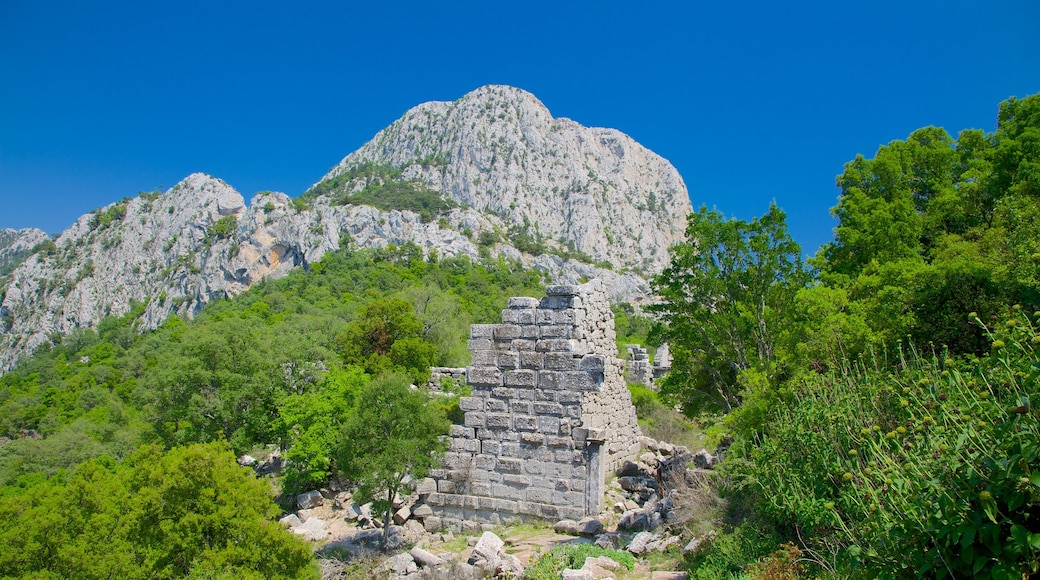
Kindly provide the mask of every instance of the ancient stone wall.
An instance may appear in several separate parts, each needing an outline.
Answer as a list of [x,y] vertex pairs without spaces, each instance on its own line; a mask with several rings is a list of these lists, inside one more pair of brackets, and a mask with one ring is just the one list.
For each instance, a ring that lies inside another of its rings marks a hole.
[[465,415],[464,425],[453,426],[450,446],[442,467],[419,485],[418,492],[448,528],[457,527],[464,521],[495,523],[514,516],[573,520],[599,513],[605,472],[639,453],[639,431],[631,399],[624,382],[622,365],[616,356],[613,317],[602,285],[596,282],[578,286],[549,286],[546,298],[510,298],[501,323],[471,326],[472,365],[466,371],[472,394],[459,400]]

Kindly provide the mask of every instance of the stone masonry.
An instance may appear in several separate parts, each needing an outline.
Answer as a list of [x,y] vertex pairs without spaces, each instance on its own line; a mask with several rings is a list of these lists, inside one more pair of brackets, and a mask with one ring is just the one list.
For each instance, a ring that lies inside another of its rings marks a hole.
[[501,323],[471,326],[472,365],[466,371],[472,394],[459,400],[465,415],[464,425],[454,425],[443,465],[419,485],[417,490],[448,529],[461,527],[462,522],[498,523],[511,518],[575,519],[600,513],[605,473],[640,453],[639,428],[616,349],[613,318],[603,286],[597,280],[584,285],[548,286],[545,298],[510,297]]

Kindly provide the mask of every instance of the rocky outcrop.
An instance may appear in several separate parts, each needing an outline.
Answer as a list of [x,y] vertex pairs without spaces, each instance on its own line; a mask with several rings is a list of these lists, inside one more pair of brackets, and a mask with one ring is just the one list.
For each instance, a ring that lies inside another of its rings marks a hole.
[[[440,256],[505,257],[546,272],[554,284],[575,284],[598,277],[612,300],[641,301],[650,291],[642,273],[655,271],[664,263],[669,245],[679,240],[690,205],[682,180],[668,163],[615,130],[585,128],[567,119],[553,119],[543,105],[526,92],[506,87],[484,87],[452,103],[428,103],[415,108],[337,166],[330,178],[363,161],[392,165],[402,179],[421,182],[464,204],[430,219],[412,212],[345,204],[333,194],[309,196],[305,204],[282,193],[262,192],[248,202],[225,181],[200,173],[193,174],[165,193],[127,198],[83,216],[52,242],[42,230],[3,230],[0,234],[0,264],[13,264],[0,281],[0,373],[54,335],[96,325],[102,317],[135,312],[141,329],[155,328],[173,314],[191,317],[209,301],[239,294],[261,279],[283,276],[294,268],[312,264],[347,242],[360,249],[415,243],[425,254],[435,249]],[[522,253],[508,233],[525,229],[546,248],[557,252]],[[578,259],[582,254],[638,271],[616,271]],[[343,187],[358,189],[361,183],[347,183]],[[44,248],[30,256],[27,248]]]
[[35,228],[17,229],[0,229],[0,282],[35,250],[41,247],[40,245],[50,241],[50,237],[43,231]]
[[577,250],[617,266],[649,273],[659,271],[668,261],[668,248],[683,239],[686,217],[692,210],[685,184],[672,165],[616,129],[586,128],[567,118],[554,118],[546,107],[531,94],[511,86],[484,86],[452,102],[428,102],[413,108],[357,151],[346,157],[322,179],[327,181],[366,162],[403,168],[403,179],[416,179],[460,203],[498,216],[507,224],[527,227],[553,241],[573,242]]

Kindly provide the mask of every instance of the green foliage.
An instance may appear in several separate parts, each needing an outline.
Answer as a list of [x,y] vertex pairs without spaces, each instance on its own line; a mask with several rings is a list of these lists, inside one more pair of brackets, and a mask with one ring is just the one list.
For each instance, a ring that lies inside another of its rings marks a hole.
[[225,445],[211,444],[177,448],[165,453],[154,447],[144,447],[121,465],[106,457],[84,463],[66,477],[23,479],[18,486],[0,488],[0,515],[6,524],[0,531],[0,574],[6,577],[128,578],[236,577],[257,578],[317,578],[308,545],[280,527],[273,519],[279,513],[265,484],[255,478],[249,470],[238,466]]
[[121,221],[126,215],[129,199],[127,198],[113,204],[104,210],[96,210],[93,214],[90,227],[94,230],[101,230],[106,228],[113,224]]
[[567,569],[581,569],[587,557],[607,557],[622,565],[625,569],[630,571],[634,569],[635,561],[631,553],[623,551],[602,548],[593,544],[583,543],[558,544],[548,551],[535,554],[524,574],[524,580],[554,580],[560,577],[563,571]]
[[[904,141],[894,141],[880,148],[872,160],[859,155],[836,180],[843,193],[833,211],[839,221],[834,242],[825,246],[815,260],[825,285],[844,292],[856,315],[857,336],[848,340],[854,355],[863,352],[862,338],[892,349],[908,336],[919,348],[930,342],[947,345],[953,353],[983,354],[989,346],[982,332],[963,318],[963,312],[976,311],[985,319],[1012,303],[1040,305],[1038,270],[1033,256],[1040,248],[1040,235],[1034,224],[1040,215],[1036,141],[1040,130],[1040,95],[1020,100],[1011,99],[1001,105],[996,133],[988,135],[976,130],[962,131],[955,141],[942,129],[930,127],[915,131]],[[865,323],[869,333],[860,332]]]
[[678,398],[686,413],[718,409],[729,411],[742,401],[740,375],[752,369],[764,374],[771,380],[779,379],[783,373],[779,358],[785,327],[791,324],[795,294],[807,284],[810,276],[803,267],[798,246],[787,233],[784,213],[774,205],[766,214],[749,222],[734,219],[726,220],[716,211],[703,207],[688,216],[687,242],[672,247],[672,263],[653,280],[653,287],[662,300],[648,308],[667,322],[656,338],[671,345],[672,371],[663,382],[662,392]]
[[762,559],[773,553],[784,540],[776,531],[756,521],[748,520],[734,527],[724,529],[703,548],[685,557],[685,566],[691,580],[726,580],[750,578],[749,569]]
[[981,358],[952,359],[911,353],[898,359],[895,372],[888,361],[871,359],[809,380],[797,387],[786,402],[769,416],[757,445],[731,449],[729,474],[764,497],[763,510],[782,524],[797,527],[818,547],[827,544],[841,546],[842,565],[893,575],[920,573],[942,577],[1018,577],[1019,571],[1035,574],[1040,568],[1040,534],[1035,521],[1040,502],[1040,425],[1034,406],[1040,395],[1040,358],[1036,351],[1040,338],[1031,319],[1017,310],[991,329],[991,353]]
[[238,224],[236,215],[230,215],[221,217],[207,228],[207,239],[213,241],[232,238],[237,231]]
[[298,199],[308,202],[316,197],[324,195],[335,195],[330,204],[335,205],[355,204],[360,205],[369,205],[385,211],[398,210],[406,210],[419,214],[422,222],[430,222],[434,216],[459,206],[455,202],[420,184],[401,180],[402,170],[382,165],[367,162],[346,170],[333,178],[320,182]]
[[[412,389],[409,385],[409,376],[399,373],[385,373],[376,377],[361,390],[360,399],[365,402],[345,421],[336,455],[336,467],[340,473],[358,485],[357,497],[363,501],[371,500],[376,510],[385,515],[384,522],[390,522],[393,498],[398,495],[407,496],[405,478],[409,475],[413,482],[425,477],[426,472],[436,465],[446,445],[440,436],[447,435],[449,423],[429,402],[428,394],[424,390]],[[384,543],[390,526],[384,527]]]

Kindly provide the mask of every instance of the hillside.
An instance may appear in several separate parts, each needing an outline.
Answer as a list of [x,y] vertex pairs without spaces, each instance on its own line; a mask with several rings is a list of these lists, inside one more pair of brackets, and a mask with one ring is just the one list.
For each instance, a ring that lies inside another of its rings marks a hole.
[[502,257],[548,273],[554,282],[573,283],[600,276],[615,300],[641,300],[649,294],[644,276],[662,268],[669,245],[679,240],[690,203],[682,180],[668,163],[615,130],[584,128],[568,119],[553,120],[543,105],[526,92],[504,87],[484,87],[451,104],[430,103],[416,107],[346,159],[298,200],[273,191],[255,194],[247,206],[242,195],[220,179],[196,172],[166,192],[140,193],[85,215],[48,245],[26,258],[4,280],[0,316],[0,369],[8,369],[17,358],[76,328],[95,327],[103,316],[126,314],[134,304],[144,305],[139,327],[156,328],[173,313],[191,317],[210,301],[239,294],[261,279],[282,276],[295,267],[307,267],[347,243],[359,249],[413,243],[442,257],[465,256],[475,260]]

